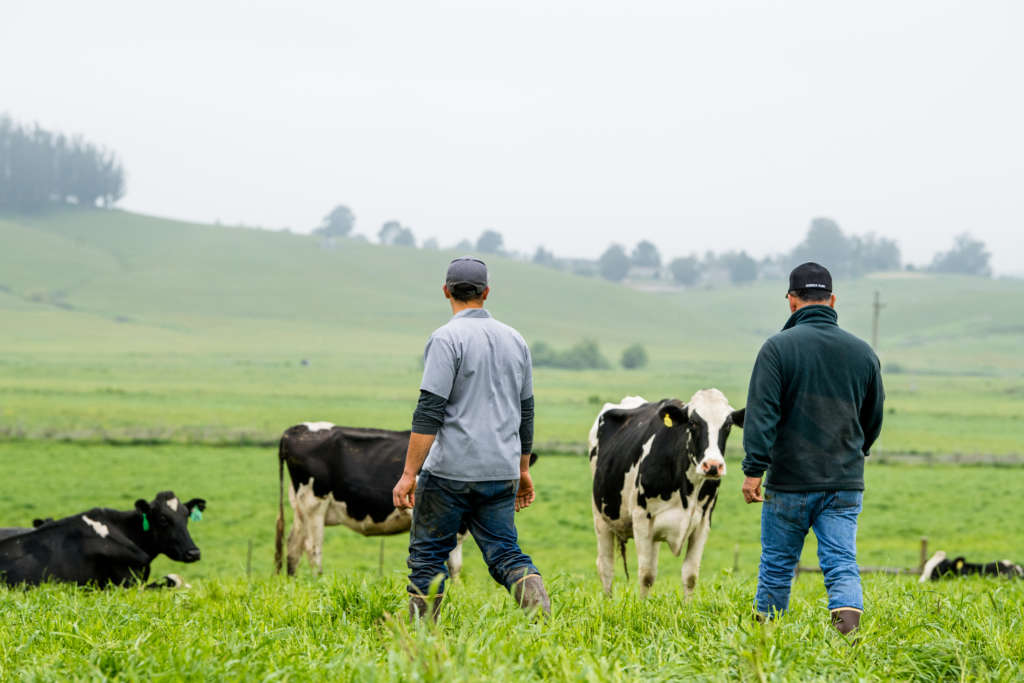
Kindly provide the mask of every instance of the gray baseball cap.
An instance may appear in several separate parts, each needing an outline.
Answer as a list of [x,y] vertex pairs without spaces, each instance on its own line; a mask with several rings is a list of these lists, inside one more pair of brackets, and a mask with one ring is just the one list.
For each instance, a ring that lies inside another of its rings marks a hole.
[[479,293],[488,287],[488,274],[486,264],[481,260],[474,257],[464,256],[452,260],[448,267],[445,280],[446,286],[461,285],[473,285]]

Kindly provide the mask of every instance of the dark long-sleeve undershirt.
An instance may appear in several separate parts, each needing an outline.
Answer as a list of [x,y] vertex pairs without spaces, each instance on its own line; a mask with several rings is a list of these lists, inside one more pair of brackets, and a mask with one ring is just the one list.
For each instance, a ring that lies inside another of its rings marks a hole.
[[[436,435],[443,424],[447,399],[422,389],[412,420],[412,431],[421,434]],[[534,400],[532,396],[521,401],[521,421],[519,431],[521,442],[521,454],[532,454],[534,426]]]

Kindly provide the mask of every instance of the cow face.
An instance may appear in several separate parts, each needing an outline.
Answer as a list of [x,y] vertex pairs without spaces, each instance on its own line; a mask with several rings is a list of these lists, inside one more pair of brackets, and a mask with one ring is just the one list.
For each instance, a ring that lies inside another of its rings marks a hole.
[[143,527],[146,533],[151,535],[153,547],[157,553],[163,553],[173,560],[188,563],[198,561],[201,555],[200,551],[191,538],[187,526],[188,521],[194,509],[205,510],[206,500],[196,498],[183,503],[170,490],[158,494],[152,503],[141,499],[135,502],[135,509],[145,516]]
[[686,443],[687,455],[698,476],[715,480],[727,474],[724,454],[727,441],[732,425],[742,427],[745,409],[733,410],[725,396],[718,389],[705,389],[696,392],[686,405],[673,399],[659,409],[659,416],[668,428],[685,428],[689,431]]

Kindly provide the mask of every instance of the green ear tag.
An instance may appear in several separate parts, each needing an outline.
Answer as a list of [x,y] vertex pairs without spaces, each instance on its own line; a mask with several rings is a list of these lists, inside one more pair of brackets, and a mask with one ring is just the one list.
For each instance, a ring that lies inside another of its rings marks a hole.
[[147,515],[144,512],[142,518],[143,519],[143,523],[142,525],[143,531],[148,531],[150,530],[150,526]]
[[189,516],[190,520],[198,522],[198,521],[202,520],[202,512],[197,505],[192,510]]

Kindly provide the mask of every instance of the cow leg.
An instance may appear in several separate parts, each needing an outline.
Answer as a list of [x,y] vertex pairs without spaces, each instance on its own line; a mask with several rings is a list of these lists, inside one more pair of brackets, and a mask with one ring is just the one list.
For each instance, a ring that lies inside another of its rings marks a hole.
[[451,579],[456,579],[461,571],[463,560],[463,553],[462,549],[464,540],[468,534],[468,529],[458,532],[456,545],[449,555],[447,562],[449,572]]
[[293,522],[287,538],[287,574],[291,576],[295,575],[297,567],[305,548],[305,537],[307,532],[305,526],[305,519],[301,508],[297,503],[294,491],[289,488],[290,499],[293,509]]
[[326,516],[330,503],[329,498],[318,499],[318,504],[308,519],[308,531],[307,540],[310,556],[310,564],[315,575],[322,575],[322,554],[325,524]]
[[660,543],[654,539],[652,520],[648,519],[646,510],[642,508],[636,508],[633,518],[633,531],[637,551],[639,592],[641,599],[646,598],[657,576],[657,565]]
[[593,510],[595,531],[597,538],[597,568],[604,592],[610,596],[612,592],[612,586],[614,574],[614,553],[617,540],[613,531],[594,506]]
[[705,516],[701,521],[698,528],[693,532],[688,541],[687,550],[682,567],[681,576],[685,594],[688,598],[692,596],[697,582],[705,544],[709,535],[710,527],[709,517]]

